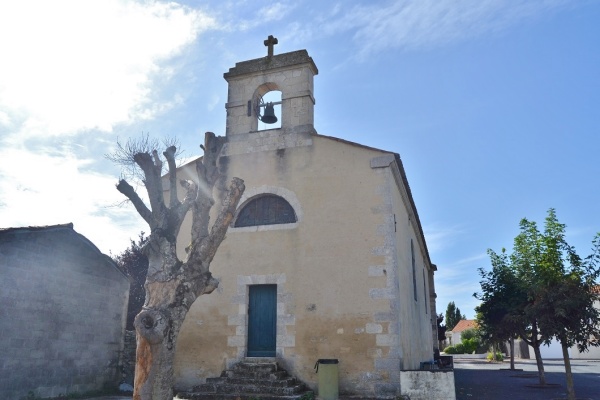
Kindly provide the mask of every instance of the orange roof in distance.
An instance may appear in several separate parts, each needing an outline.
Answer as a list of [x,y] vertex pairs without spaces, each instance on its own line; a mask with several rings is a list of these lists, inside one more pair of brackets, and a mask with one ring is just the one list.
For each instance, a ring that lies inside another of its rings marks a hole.
[[468,329],[475,329],[477,328],[477,324],[475,320],[460,320],[457,324],[452,330],[454,333],[461,332]]

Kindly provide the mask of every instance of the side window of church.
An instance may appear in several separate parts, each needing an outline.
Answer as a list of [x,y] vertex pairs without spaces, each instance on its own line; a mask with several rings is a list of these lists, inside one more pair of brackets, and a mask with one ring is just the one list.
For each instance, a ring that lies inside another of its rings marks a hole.
[[410,243],[411,253],[412,273],[413,280],[414,300],[416,301],[418,300],[417,293],[416,272],[415,258],[413,241],[412,238]]
[[292,223],[297,221],[295,213],[291,205],[284,198],[274,195],[264,195],[251,200],[245,205],[238,215],[234,227],[240,227]]
[[427,315],[428,313],[428,306],[426,284],[425,272],[423,269],[423,281],[424,295],[424,299],[425,311]]

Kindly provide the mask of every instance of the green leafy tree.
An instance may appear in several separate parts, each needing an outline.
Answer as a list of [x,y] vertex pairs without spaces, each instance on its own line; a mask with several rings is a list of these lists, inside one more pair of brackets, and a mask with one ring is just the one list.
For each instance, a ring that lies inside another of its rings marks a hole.
[[447,307],[445,315],[446,322],[446,326],[447,330],[452,330],[458,323],[461,319],[466,319],[465,315],[462,315],[459,308],[455,304],[454,302],[450,302]]
[[509,340],[511,344],[511,369],[514,369],[514,337],[519,336],[527,336],[528,322],[524,315],[524,309],[528,302],[527,293],[522,286],[513,269],[504,247],[499,254],[490,249],[488,251],[492,267],[491,271],[485,271],[482,267],[478,270],[482,279],[480,283],[482,291],[473,295],[482,302],[476,308],[476,319],[481,336],[492,349],[492,353],[496,354],[496,346]]
[[539,232],[535,223],[524,218],[521,222],[521,232],[515,241],[514,263],[521,279],[528,284],[528,296],[533,300],[526,306],[525,313],[531,318],[535,317],[540,332],[547,338],[556,337],[561,344],[565,366],[567,385],[567,399],[572,400],[576,399],[568,349],[576,344],[580,351],[586,351],[589,346],[598,346],[598,342],[591,342],[590,338],[600,334],[600,314],[593,304],[596,297],[594,290],[600,271],[600,233],[593,239],[593,253],[585,259],[581,259],[565,239],[565,225],[559,222],[554,209],[550,209],[546,218],[544,232]]
[[600,313],[593,306],[595,298],[594,288],[600,273],[600,232],[593,241],[593,253],[585,259],[581,259],[565,239],[565,225],[558,222],[554,209],[549,209],[544,231],[540,233],[535,222],[523,218],[520,223],[520,232],[515,239],[513,253],[508,257],[504,250],[499,254],[489,251],[493,269],[488,272],[480,269],[482,293],[475,296],[483,301],[477,309],[478,320],[483,331],[500,339],[511,337],[516,333],[534,349],[541,385],[546,383],[540,348],[541,344],[549,344],[554,336],[560,341],[563,352],[567,382],[567,394],[569,400],[575,399],[575,394],[568,352],[569,347],[576,345],[580,351],[585,351],[590,346],[596,346],[600,344],[589,339],[600,335]]
[[540,331],[539,326],[538,314],[530,307],[537,301],[534,291],[540,280],[542,271],[539,266],[544,255],[545,250],[542,245],[542,234],[538,231],[536,223],[523,218],[520,222],[520,233],[515,237],[513,252],[510,257],[511,267],[521,286],[527,295],[527,302],[523,307],[523,311],[524,317],[527,322],[525,330],[520,333],[520,337],[529,345],[533,347],[541,386],[546,384],[545,373],[540,349],[542,344],[549,345],[553,336],[548,332]]

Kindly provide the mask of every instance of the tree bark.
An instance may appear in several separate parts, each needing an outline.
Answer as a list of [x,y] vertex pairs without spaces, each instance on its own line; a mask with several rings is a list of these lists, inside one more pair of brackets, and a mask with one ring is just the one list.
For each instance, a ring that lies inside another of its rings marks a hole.
[[514,347],[515,349],[514,342],[514,337],[511,337],[510,340],[510,369],[513,370],[515,369],[514,358]]
[[540,385],[546,385],[546,383],[544,367],[540,349],[541,341],[538,334],[538,330],[537,323],[533,323],[531,335],[531,339],[523,332],[521,332],[520,336],[529,346],[533,347],[537,366],[538,370],[539,382]]
[[[176,338],[182,321],[173,321],[160,312],[146,310],[137,315],[135,324],[137,345],[134,390],[133,400],[165,400],[173,398],[173,362],[175,351]],[[172,336],[173,340],[168,340],[168,336]]]
[[533,346],[537,365],[539,378],[539,384],[542,385],[546,385],[545,373],[543,363],[541,356],[540,345],[539,341],[535,341]]
[[567,400],[576,400],[573,378],[570,361],[568,350],[568,348],[565,341],[561,340],[561,345],[564,362],[565,368],[567,387]]

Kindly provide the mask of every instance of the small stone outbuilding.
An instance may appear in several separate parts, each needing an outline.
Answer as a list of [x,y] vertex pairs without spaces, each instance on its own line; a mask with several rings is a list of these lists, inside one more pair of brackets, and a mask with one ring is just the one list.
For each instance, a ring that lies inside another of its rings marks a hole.
[[119,377],[119,358],[122,350],[129,289],[129,281],[109,257],[101,253],[95,245],[73,229],[72,224],[50,226],[0,229],[0,341],[0,399],[17,399],[30,395],[38,397],[52,397],[101,389],[105,386],[117,386]]

